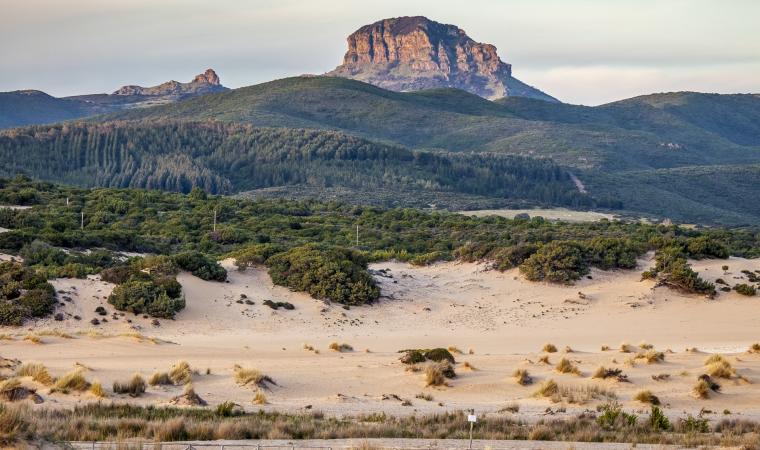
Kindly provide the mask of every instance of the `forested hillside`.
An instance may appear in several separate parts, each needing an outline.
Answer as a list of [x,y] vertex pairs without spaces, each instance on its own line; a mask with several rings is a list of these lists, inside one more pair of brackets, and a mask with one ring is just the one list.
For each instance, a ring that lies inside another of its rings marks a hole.
[[[133,187],[188,192],[196,185],[211,193],[230,193],[270,187],[291,186],[322,188],[336,187],[385,191],[389,197],[402,190],[476,195],[505,200],[524,201],[536,204],[588,207],[595,205],[594,200],[578,191],[566,171],[549,160],[505,155],[436,153],[410,150],[400,147],[376,143],[337,132],[293,129],[258,128],[248,125],[207,122],[164,122],[75,123],[11,130],[0,133],[0,174],[11,176],[17,173],[25,173],[37,178],[86,186]],[[371,198],[369,202],[378,203],[379,198]]]

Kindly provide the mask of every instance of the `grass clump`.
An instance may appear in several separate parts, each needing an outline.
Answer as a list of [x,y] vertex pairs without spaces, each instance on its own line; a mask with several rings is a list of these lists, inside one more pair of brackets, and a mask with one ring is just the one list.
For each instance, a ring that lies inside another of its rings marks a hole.
[[433,396],[427,393],[419,393],[415,395],[415,398],[431,402],[434,400]]
[[544,355],[540,357],[539,356],[538,363],[549,365],[551,364],[549,359],[549,355]]
[[462,350],[455,346],[449,346],[447,349],[450,353],[455,354],[464,354],[462,351]]
[[546,353],[554,353],[558,351],[556,346],[555,345],[550,343],[546,343],[542,348],[542,351]]
[[529,373],[526,369],[516,369],[512,376],[513,376],[518,384],[525,386],[533,384],[533,380]]
[[425,378],[426,386],[441,386],[446,385],[446,379],[452,379],[456,377],[456,374],[452,365],[447,361],[440,361],[438,362],[432,362],[425,367]]
[[174,365],[168,374],[171,381],[174,385],[185,385],[191,382],[193,373],[189,364],[185,361],[180,361]]
[[148,380],[148,384],[151,386],[164,385],[169,385],[173,384],[171,379],[168,373],[164,372],[154,372]]
[[146,383],[143,377],[139,374],[134,374],[130,380],[123,382],[119,381],[115,381],[112,387],[115,394],[127,394],[133,397],[138,397],[144,393],[146,389]]
[[329,346],[329,349],[340,353],[353,351],[353,347],[346,343],[331,342]]
[[31,377],[33,381],[48,386],[53,384],[54,380],[52,376],[49,373],[46,367],[40,363],[33,362],[29,363],[25,363],[16,369],[15,375],[19,377]]
[[576,365],[575,365],[569,360],[565,358],[562,358],[555,367],[555,370],[559,373],[580,375],[580,371]]
[[760,353],[760,343],[755,343],[751,344],[748,350],[748,353]]
[[534,394],[535,397],[553,398],[559,394],[559,386],[553,379],[548,379],[541,384]]
[[268,384],[277,385],[272,378],[255,369],[248,368],[244,368],[238,365],[235,365],[234,372],[234,378],[236,382],[242,386],[253,385],[262,388],[267,388]]
[[705,370],[706,374],[712,377],[729,379],[736,375],[736,371],[728,361],[721,354],[713,354],[705,360]]
[[622,353],[631,353],[632,351],[632,347],[630,344],[626,343],[621,343],[619,350]]
[[658,397],[648,390],[641,390],[634,395],[633,399],[642,403],[654,405],[659,405],[660,401]]
[[54,387],[54,391],[57,391],[67,393],[71,391],[83,392],[89,389],[91,385],[85,378],[81,370],[77,369],[68,373],[56,380]]
[[636,355],[635,359],[642,359],[648,364],[652,364],[659,363],[664,361],[665,357],[664,353],[649,349],[651,350],[647,351]]
[[108,398],[108,394],[107,393],[100,382],[96,380],[91,383],[89,391],[92,395],[98,398]]
[[599,379],[605,379],[612,378],[618,381],[625,382],[629,382],[627,375],[623,374],[622,369],[616,368],[607,368],[603,366],[599,366],[592,375],[592,378]]
[[253,403],[259,405],[264,405],[268,403],[266,395],[260,390],[257,390],[253,398]]

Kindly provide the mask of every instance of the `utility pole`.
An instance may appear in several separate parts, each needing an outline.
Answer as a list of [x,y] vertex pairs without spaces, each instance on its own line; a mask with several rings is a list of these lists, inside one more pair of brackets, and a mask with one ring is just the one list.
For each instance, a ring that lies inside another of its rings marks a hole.
[[213,223],[213,232],[216,232],[217,214],[217,209],[215,206],[214,210]]
[[359,226],[357,223],[356,228],[356,246],[358,249],[359,245]]
[[83,230],[84,224],[84,212],[82,209],[81,214],[81,216],[80,229]]
[[468,416],[468,421],[470,425],[469,434],[469,450],[472,450],[473,433],[473,429],[474,425],[477,420],[477,416],[476,416],[473,408],[469,411],[470,413]]

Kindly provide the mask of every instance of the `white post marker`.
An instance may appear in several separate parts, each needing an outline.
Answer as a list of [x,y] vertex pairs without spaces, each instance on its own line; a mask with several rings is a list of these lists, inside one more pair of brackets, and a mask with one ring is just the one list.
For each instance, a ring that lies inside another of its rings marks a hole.
[[472,411],[472,413],[468,415],[468,421],[470,424],[470,432],[469,449],[471,450],[472,448],[473,434],[473,429],[474,423],[478,422],[477,421],[477,417],[474,413],[474,411]]

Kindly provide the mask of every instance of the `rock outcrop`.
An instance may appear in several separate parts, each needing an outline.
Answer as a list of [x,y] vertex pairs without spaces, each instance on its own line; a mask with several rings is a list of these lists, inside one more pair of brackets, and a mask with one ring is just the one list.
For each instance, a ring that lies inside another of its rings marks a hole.
[[528,97],[557,102],[554,98],[512,77],[510,65],[500,60],[494,45],[475,42],[461,29],[453,25],[443,24],[418,16],[386,19],[362,27],[348,37],[348,50],[341,65],[326,75],[350,78],[370,83],[386,89],[398,91],[410,91],[433,88],[449,87],[461,89],[491,99],[512,96]]
[[111,95],[124,96],[179,97],[192,96],[224,91],[229,89],[221,85],[219,78],[213,69],[207,69],[204,73],[197,75],[190,83],[183,83],[172,80],[153,87],[144,87],[133,85],[123,86]]

